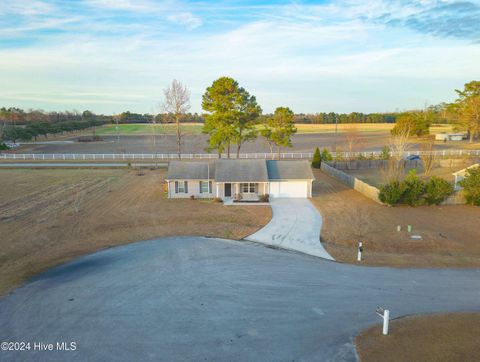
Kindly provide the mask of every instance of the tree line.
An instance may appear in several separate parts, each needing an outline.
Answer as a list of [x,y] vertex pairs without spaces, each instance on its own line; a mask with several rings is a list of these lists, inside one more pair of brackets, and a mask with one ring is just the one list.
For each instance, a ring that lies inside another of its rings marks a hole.
[[421,136],[429,134],[429,127],[435,123],[451,123],[457,131],[466,132],[471,142],[480,137],[480,81],[472,81],[464,85],[464,89],[455,91],[458,97],[453,103],[426,107],[422,110],[417,110],[395,113],[374,113],[368,114],[353,112],[348,114],[338,113],[296,114],[287,107],[280,106],[271,114],[263,115],[261,106],[257,104],[256,98],[238,84],[237,80],[227,77],[220,77],[207,88],[202,98],[202,108],[205,114],[189,113],[190,103],[190,94],[186,86],[174,80],[170,86],[164,90],[164,100],[161,113],[155,115],[134,113],[128,111],[115,115],[99,115],[87,110],[83,111],[47,112],[36,110],[25,111],[19,108],[0,108],[0,139],[27,140],[42,135],[74,131],[109,123],[175,123],[177,127],[177,135],[178,153],[181,154],[181,142],[180,123],[193,122],[203,123],[203,133],[209,135],[207,150],[211,152],[215,151],[221,154],[225,151],[229,158],[231,148],[234,147],[238,155],[243,144],[260,136],[264,137],[271,150],[291,146],[291,135],[296,132],[295,123],[328,124],[341,123],[395,123],[392,134],[406,133],[410,136]]
[[356,123],[395,123],[397,115],[397,113],[371,113],[367,114],[359,112],[346,113],[324,112],[311,114],[296,114],[294,119],[295,123],[314,124],[332,124],[339,123],[337,124]]
[[[110,115],[96,114],[87,110],[82,112],[74,111],[52,112],[47,112],[40,110],[25,110],[14,107],[6,108],[0,108],[0,121],[9,124],[24,125],[31,122],[49,122],[54,123],[72,121],[80,121],[86,118],[94,118],[102,121],[106,123],[118,123],[122,124],[135,123],[151,123],[153,120],[157,123],[176,123],[175,114],[169,112],[156,114],[144,113],[145,114],[127,111],[114,115]],[[294,122],[301,124],[368,123],[395,123],[398,113],[374,113],[368,114],[357,112],[348,113],[322,112],[324,113],[306,114],[302,113],[298,114],[294,114]],[[180,122],[185,123],[204,123],[205,119],[204,115],[196,113],[190,113],[188,112],[180,115]],[[266,114],[272,116],[273,114]]]
[[465,84],[463,90],[455,90],[458,99],[451,103],[443,103],[436,106],[426,107],[422,110],[406,112],[398,114],[394,128],[392,130],[393,135],[405,134],[409,136],[423,136],[428,135],[430,126],[435,123],[447,123],[452,124],[455,131],[460,132],[465,132],[470,142],[480,139],[480,81],[472,81]]
[[102,115],[97,115],[90,111],[78,112],[46,112],[35,110],[28,111],[26,112],[18,108],[6,108],[4,107],[0,109],[0,141],[10,140],[16,143],[18,140],[27,141],[34,139],[36,140],[38,136],[42,136],[46,137],[50,134],[66,133],[98,126],[102,125],[109,122],[109,117]]

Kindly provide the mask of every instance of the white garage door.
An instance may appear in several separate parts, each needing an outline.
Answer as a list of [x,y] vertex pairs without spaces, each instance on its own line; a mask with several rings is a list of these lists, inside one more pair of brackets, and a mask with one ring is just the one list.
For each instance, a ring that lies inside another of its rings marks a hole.
[[270,182],[270,194],[272,197],[293,198],[308,198],[308,181],[284,181],[282,182]]

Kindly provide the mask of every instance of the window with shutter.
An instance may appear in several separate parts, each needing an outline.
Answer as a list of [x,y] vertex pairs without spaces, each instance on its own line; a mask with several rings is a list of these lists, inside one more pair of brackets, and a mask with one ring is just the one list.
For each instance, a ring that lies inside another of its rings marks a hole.
[[210,185],[210,183],[206,181],[201,181],[199,182],[200,186],[200,193],[207,193],[211,192]]
[[186,181],[177,181],[176,184],[176,193],[186,193],[188,192],[186,187]]

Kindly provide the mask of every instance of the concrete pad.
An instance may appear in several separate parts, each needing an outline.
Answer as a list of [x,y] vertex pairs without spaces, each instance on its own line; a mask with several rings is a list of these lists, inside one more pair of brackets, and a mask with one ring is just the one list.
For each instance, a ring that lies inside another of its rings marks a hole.
[[246,240],[258,242],[286,249],[298,251],[311,255],[321,257],[330,260],[335,259],[325,250],[320,241],[320,232],[322,224],[322,220],[321,215],[308,199],[302,198],[280,198],[271,200],[272,216],[272,220],[263,228],[257,232],[247,237]]

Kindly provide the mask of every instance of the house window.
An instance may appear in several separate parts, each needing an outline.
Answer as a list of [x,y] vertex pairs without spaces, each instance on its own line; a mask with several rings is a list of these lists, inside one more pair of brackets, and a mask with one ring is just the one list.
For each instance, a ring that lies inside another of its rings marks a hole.
[[210,181],[211,182],[204,181],[200,181],[200,193],[211,193],[212,191],[212,182]]
[[241,193],[255,193],[256,191],[256,184],[254,183],[241,183],[240,186]]
[[188,188],[187,181],[176,181],[175,184],[175,192],[178,193],[188,193]]

